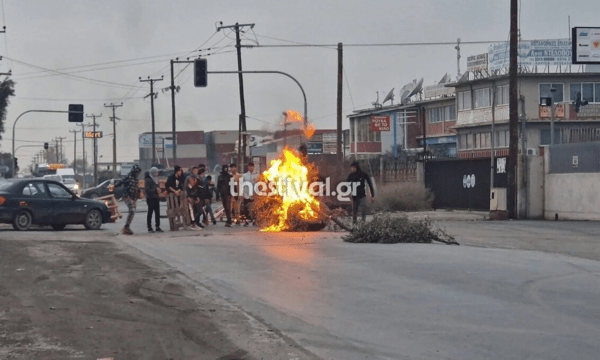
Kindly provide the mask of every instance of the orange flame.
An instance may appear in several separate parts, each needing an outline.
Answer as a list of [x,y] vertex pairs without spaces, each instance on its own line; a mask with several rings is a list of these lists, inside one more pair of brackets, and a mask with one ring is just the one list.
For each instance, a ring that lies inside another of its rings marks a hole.
[[269,169],[263,172],[263,175],[266,180],[276,185],[277,196],[281,203],[274,211],[278,219],[277,224],[272,224],[261,231],[274,232],[283,231],[289,229],[288,219],[291,211],[296,212],[299,217],[306,220],[315,220],[319,218],[318,211],[320,207],[320,203],[311,194],[309,190],[309,168],[303,164],[302,159],[288,148],[284,148],[282,157],[271,161]]
[[[304,123],[304,119],[302,115],[297,111],[293,110],[288,110],[284,113],[286,114],[285,122],[289,123],[296,122],[300,122]],[[304,128],[304,134],[307,138],[311,138],[314,135],[315,131],[315,127],[313,123],[305,125]]]

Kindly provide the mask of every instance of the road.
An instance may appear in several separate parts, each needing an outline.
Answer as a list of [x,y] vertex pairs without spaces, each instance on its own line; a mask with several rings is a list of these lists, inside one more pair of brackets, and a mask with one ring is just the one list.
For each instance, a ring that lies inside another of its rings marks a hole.
[[[573,248],[573,255],[586,255],[586,248],[597,248],[600,242],[597,236],[600,224],[593,222],[552,222],[512,221],[508,222],[462,221],[436,222],[457,237],[462,246],[448,246],[439,244],[349,244],[341,241],[342,234],[333,232],[264,234],[253,228],[212,226],[203,231],[182,231],[148,235],[145,231],[145,213],[140,212],[135,219],[134,236],[118,235],[119,239],[181,271],[280,331],[311,352],[325,359],[596,359],[600,349],[600,263],[595,255],[571,256],[560,253]],[[106,227],[109,232],[118,230],[120,225],[112,224]]]

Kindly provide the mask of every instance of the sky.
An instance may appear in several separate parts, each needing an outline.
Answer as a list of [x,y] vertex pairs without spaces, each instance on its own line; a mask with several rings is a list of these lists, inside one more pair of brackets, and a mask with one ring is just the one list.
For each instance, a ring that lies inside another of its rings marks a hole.
[[[400,88],[414,79],[424,78],[424,85],[433,85],[447,73],[456,78],[457,59],[454,45],[390,46],[365,47],[350,44],[419,43],[467,41],[508,41],[510,0],[425,0],[415,1],[393,0],[310,0],[203,1],[199,0],[2,0],[2,23],[8,29],[0,36],[0,72],[12,71],[16,96],[11,98],[0,151],[10,151],[13,124],[17,116],[27,110],[67,110],[69,103],[84,104],[86,114],[103,114],[96,120],[105,137],[99,140],[100,161],[112,161],[111,112],[104,104],[123,104],[116,112],[118,161],[132,161],[138,158],[138,134],[151,130],[149,84],[140,82],[139,77],[165,78],[155,83],[155,117],[157,131],[171,131],[171,95],[162,89],[170,86],[169,59],[206,55],[209,71],[236,71],[237,61],[234,44],[235,34],[228,30],[215,31],[217,25],[256,24],[242,35],[242,45],[329,44],[345,43],[343,96],[344,128],[349,128],[346,116],[353,111],[371,107],[379,91],[380,101],[394,87],[397,102]],[[337,52],[334,47],[260,47],[242,48],[243,70],[281,70],[295,77],[306,91],[309,119],[319,129],[336,128]],[[191,66],[175,65],[176,84],[180,89],[176,96],[177,130],[236,130],[240,107],[237,75],[210,74],[207,88],[194,88]],[[524,40],[569,38],[568,15],[572,26],[600,26],[596,1],[522,0],[520,11],[521,36]],[[288,109],[303,110],[302,92],[292,80],[282,75],[248,74],[243,77],[248,129],[276,129],[282,120],[282,112]],[[68,123],[66,114],[30,113],[22,117],[16,127],[16,146],[37,144],[62,136],[67,159],[73,159],[73,124]],[[465,72],[467,56],[487,52],[487,44],[462,44],[460,70]],[[39,148],[22,148],[16,155],[27,163]],[[78,138],[78,155],[82,145]]]

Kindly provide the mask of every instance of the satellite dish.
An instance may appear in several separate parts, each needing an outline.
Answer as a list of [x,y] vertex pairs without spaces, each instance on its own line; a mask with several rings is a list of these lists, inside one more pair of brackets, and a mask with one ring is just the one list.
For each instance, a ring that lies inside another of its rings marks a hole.
[[439,84],[444,84],[450,82],[451,78],[449,74],[447,72],[441,80],[440,80]]
[[394,92],[393,94],[395,88],[392,88],[388,94],[386,96],[382,103],[383,104],[384,104],[389,100],[390,100],[392,105],[393,105],[394,96]]
[[401,97],[401,104],[406,104],[408,99],[409,98],[414,95],[418,93],[422,90],[423,78],[421,78],[421,80],[417,82],[416,80],[410,83],[405,85],[400,91]]

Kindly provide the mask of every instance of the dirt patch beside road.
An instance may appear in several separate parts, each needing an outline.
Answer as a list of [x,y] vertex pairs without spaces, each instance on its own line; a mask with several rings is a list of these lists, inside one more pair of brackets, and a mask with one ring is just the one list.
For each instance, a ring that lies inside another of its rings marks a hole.
[[110,241],[74,242],[70,241],[2,240],[0,244],[0,359],[95,359],[99,358],[159,360],[178,359],[310,359],[314,358],[275,330],[204,290],[179,273],[164,267],[157,261],[133,254],[134,250]]

